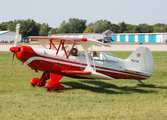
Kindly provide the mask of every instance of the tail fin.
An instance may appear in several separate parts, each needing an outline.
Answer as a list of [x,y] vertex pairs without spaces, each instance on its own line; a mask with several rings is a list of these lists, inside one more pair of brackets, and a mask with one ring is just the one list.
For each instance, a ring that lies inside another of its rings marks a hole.
[[125,68],[125,69],[129,70],[136,71],[144,73],[149,74],[151,75],[153,72],[154,66],[154,62],[152,54],[150,50],[146,47],[140,46],[142,47],[138,47],[125,61],[126,61]]

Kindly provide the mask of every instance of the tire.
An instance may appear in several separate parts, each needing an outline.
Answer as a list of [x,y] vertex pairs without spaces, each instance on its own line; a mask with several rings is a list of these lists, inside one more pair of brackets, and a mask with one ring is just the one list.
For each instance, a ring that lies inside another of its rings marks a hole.
[[50,89],[46,87],[46,91],[51,92],[51,90]]
[[31,87],[35,87],[35,85],[33,84],[31,84]]

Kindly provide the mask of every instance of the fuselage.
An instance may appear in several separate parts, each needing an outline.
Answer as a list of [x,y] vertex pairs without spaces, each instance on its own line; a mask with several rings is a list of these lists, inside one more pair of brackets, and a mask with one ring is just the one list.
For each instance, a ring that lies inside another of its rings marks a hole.
[[[14,49],[17,49],[17,51],[15,50],[16,57],[22,62],[26,64],[33,69],[35,69],[43,71],[49,71],[65,76],[75,78],[82,78],[86,79],[83,76],[73,75],[66,74],[61,72],[63,70],[68,70],[83,71],[86,67],[87,66],[86,59],[85,55],[82,54],[77,56],[69,56],[68,59],[66,57],[64,51],[59,51],[59,52],[56,56],[56,52],[55,50],[39,48],[21,45]],[[97,72],[102,74],[106,75],[115,79],[138,79],[142,80],[146,79],[150,77],[150,75],[147,75],[131,71],[131,72],[125,70],[126,62],[126,61],[122,59],[117,58],[116,57],[114,63],[113,61],[95,60],[90,57],[89,59],[91,67]]]

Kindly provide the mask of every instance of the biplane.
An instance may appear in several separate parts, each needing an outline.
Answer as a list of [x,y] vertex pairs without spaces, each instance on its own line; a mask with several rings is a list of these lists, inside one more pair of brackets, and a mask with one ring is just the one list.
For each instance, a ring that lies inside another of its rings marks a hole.
[[[94,59],[91,53],[93,45],[101,47],[102,46],[109,47],[111,46],[93,39],[85,38],[75,38],[59,37],[37,36],[29,36],[28,39],[36,39],[43,46],[42,48],[34,47],[23,45],[16,45],[16,42],[14,44],[15,45],[9,49],[16,57],[19,60],[25,65],[29,66],[29,67],[37,72],[38,70],[43,72],[40,78],[31,78],[30,82],[32,86],[45,86],[47,91],[54,90],[62,90],[66,88],[58,82],[63,76],[80,79],[104,79],[108,80],[123,79],[134,79],[139,81],[144,80],[148,78],[152,75],[154,67],[154,63],[152,54],[150,50],[146,47],[138,47],[127,59],[123,59],[117,58],[111,53],[106,51],[99,51],[98,59]],[[75,48],[76,50],[78,45],[82,46],[84,53],[75,56],[71,54]],[[18,37],[19,25],[16,25],[16,35],[15,40],[16,41]],[[65,45],[70,45],[70,47]],[[89,48],[91,51],[88,51]]]

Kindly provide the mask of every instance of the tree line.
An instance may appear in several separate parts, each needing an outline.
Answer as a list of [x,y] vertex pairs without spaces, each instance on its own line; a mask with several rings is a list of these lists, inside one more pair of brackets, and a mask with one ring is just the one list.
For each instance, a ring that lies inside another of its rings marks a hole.
[[157,23],[153,25],[149,25],[145,23],[139,24],[140,25],[135,25],[127,24],[123,22],[121,22],[117,24],[111,23],[110,21],[104,20],[97,20],[96,22],[87,24],[87,20],[74,18],[69,18],[68,22],[64,21],[60,24],[59,28],[54,28],[50,27],[47,23],[42,23],[44,24],[37,23],[33,20],[32,19],[24,20],[17,20],[6,22],[2,22],[0,25],[0,31],[8,30],[15,31],[15,27],[17,23],[20,23],[20,34],[22,34],[22,37],[25,38],[29,36],[46,36],[50,34],[69,33],[102,33],[106,30],[110,30],[114,32],[115,33],[160,33],[167,32],[167,24],[161,23]]

